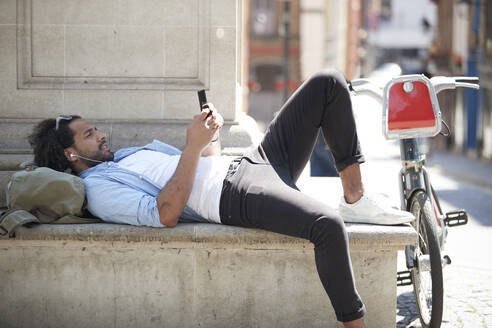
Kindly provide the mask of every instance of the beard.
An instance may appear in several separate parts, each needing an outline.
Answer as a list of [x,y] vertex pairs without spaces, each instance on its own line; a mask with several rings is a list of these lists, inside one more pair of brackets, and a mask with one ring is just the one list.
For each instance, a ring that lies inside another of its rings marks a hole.
[[[89,167],[93,167],[103,162],[112,161],[113,161],[114,157],[114,153],[109,150],[109,146],[107,145],[106,141],[105,141],[100,144],[98,148],[99,148],[98,151],[92,152],[80,152],[79,150],[80,155],[79,160]],[[84,158],[81,157],[86,157]]]

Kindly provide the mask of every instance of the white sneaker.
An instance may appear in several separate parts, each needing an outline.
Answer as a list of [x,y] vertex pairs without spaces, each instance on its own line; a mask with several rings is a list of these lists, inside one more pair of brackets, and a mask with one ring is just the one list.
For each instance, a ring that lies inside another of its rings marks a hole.
[[364,223],[384,225],[394,225],[412,222],[415,218],[410,212],[398,210],[386,203],[381,201],[375,196],[372,195],[368,196],[364,195],[358,201],[352,204],[348,204],[343,196],[342,197],[338,209],[339,213],[345,222],[356,223]]

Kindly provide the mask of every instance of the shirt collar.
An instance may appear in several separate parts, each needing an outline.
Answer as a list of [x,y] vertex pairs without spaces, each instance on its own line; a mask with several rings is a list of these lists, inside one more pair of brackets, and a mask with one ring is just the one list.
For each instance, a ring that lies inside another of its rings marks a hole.
[[108,161],[89,168],[79,173],[79,177],[83,178],[83,179],[90,175],[90,174],[95,173],[108,167],[113,165],[115,163],[111,161]]

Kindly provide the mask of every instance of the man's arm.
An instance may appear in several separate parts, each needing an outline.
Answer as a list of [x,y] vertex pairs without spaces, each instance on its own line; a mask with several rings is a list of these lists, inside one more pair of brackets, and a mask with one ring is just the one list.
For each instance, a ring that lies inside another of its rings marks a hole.
[[160,192],[157,198],[157,204],[161,223],[170,227],[174,227],[177,223],[180,216],[186,204],[192,189],[198,163],[200,157],[203,150],[211,141],[215,134],[221,126],[216,120],[217,116],[213,115],[207,118],[210,109],[206,108],[201,114],[194,117],[187,130],[187,141],[176,169],[170,180]]

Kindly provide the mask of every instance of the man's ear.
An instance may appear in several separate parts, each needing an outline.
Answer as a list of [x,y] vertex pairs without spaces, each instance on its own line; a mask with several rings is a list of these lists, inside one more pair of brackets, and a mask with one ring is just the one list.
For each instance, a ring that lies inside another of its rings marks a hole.
[[75,162],[75,161],[79,158],[70,156],[72,154],[74,154],[75,150],[71,147],[69,147],[64,150],[64,154],[68,161],[71,163]]

